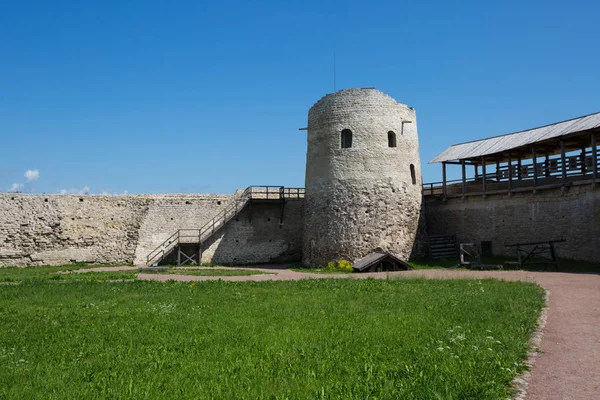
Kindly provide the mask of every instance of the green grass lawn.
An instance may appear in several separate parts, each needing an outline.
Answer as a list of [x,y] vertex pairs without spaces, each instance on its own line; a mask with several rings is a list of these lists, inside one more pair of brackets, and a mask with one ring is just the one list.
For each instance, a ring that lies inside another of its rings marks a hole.
[[[556,272],[581,273],[600,273],[600,264],[581,261],[562,259],[560,263],[559,271],[557,271],[554,265],[534,264],[525,264],[522,270],[537,272],[543,271]],[[459,265],[458,259],[438,259],[434,260],[428,259],[412,260],[408,263],[415,269],[440,269],[444,268],[463,269],[463,270],[468,268]],[[485,264],[496,265],[504,265],[504,261],[516,261],[516,258],[506,257],[488,257],[483,260]],[[545,261],[538,259],[534,261]]]
[[509,382],[522,367],[529,339],[543,303],[543,289],[531,283],[488,280],[373,280],[333,279],[269,282],[227,282],[163,283],[142,281],[118,282],[73,281],[58,285],[48,280],[30,279],[18,285],[0,285],[0,398],[21,399],[79,399],[83,398],[144,399],[170,398],[261,399],[503,399],[509,396]]
[[52,266],[30,267],[6,267],[0,268],[0,282],[17,282],[26,280],[57,279],[62,279],[60,278],[54,278],[58,275],[57,272],[66,271],[71,271],[84,268],[90,268],[90,266],[83,264],[72,264],[74,265]]
[[[22,267],[12,267],[0,268],[0,283],[5,282],[20,282],[32,280],[47,280],[56,282],[73,281],[103,281],[126,280],[134,280],[139,272],[136,269],[123,271],[83,272],[75,272],[79,269],[84,269],[93,268],[93,266],[82,264],[77,265],[49,266],[20,268]],[[181,268],[170,268],[166,271],[158,271],[155,273],[200,276],[246,276],[251,275],[266,274],[266,272],[234,269],[225,269],[213,268],[200,270]]]

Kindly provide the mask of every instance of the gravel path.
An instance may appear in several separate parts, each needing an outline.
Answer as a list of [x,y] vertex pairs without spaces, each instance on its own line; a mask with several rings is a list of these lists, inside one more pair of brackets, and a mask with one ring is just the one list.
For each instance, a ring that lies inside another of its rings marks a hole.
[[[508,271],[421,270],[402,272],[353,274],[316,274],[300,273],[289,270],[282,266],[271,267],[266,266],[247,268],[254,270],[263,270],[271,275],[207,277],[201,276],[139,274],[138,279],[166,281],[167,280],[190,281],[216,280],[237,281],[294,280],[313,278],[340,278],[362,279],[370,277],[382,279],[388,277],[420,277],[445,279],[460,278],[492,278],[536,282],[550,292],[547,320],[541,345],[541,353],[537,356],[529,381],[526,398],[530,400],[569,399],[600,399],[600,275],[546,272]],[[242,266],[231,269],[244,269]]]

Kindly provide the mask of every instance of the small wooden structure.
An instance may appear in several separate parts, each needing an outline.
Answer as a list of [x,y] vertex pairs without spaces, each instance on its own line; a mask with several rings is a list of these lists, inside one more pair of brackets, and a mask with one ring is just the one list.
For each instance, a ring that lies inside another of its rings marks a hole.
[[456,235],[429,235],[428,241],[429,245],[429,254],[430,258],[435,259],[456,259]]
[[410,265],[389,253],[377,252],[373,252],[357,262],[352,266],[356,271],[363,272],[374,272],[397,271],[413,270],[413,269]]
[[465,266],[470,269],[477,270],[495,270],[502,269],[502,265],[492,264],[484,264],[482,256],[481,243],[460,243],[460,265]]
[[[566,239],[553,240],[533,242],[517,243],[505,245],[505,247],[515,247],[517,254],[517,263],[511,262],[507,264],[515,265],[519,268],[521,268],[525,265],[542,264],[546,265],[554,265],[557,271],[559,268],[559,261],[556,253],[554,244],[557,243],[566,242]],[[543,260],[538,259],[543,257]]]
[[467,266],[475,264],[482,264],[481,251],[479,245],[474,243],[460,243],[460,265]]

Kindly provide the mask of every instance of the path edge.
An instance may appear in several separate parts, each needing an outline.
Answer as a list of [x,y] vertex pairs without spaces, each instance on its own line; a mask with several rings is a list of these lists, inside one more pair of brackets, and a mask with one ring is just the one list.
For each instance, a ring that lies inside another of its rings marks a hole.
[[513,398],[513,400],[523,400],[527,398],[527,391],[531,377],[531,372],[535,364],[537,358],[540,353],[542,353],[541,344],[543,338],[546,325],[548,312],[550,291],[544,288],[545,293],[544,300],[544,307],[542,308],[536,324],[536,328],[532,336],[529,341],[529,348],[527,360],[522,364],[527,368],[514,378],[511,383],[511,387],[516,393]]

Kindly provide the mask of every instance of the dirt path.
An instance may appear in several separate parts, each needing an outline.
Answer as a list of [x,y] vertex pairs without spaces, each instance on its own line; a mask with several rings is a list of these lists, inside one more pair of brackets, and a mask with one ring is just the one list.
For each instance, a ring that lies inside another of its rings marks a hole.
[[[404,272],[353,274],[315,274],[299,273],[280,267],[248,268],[254,270],[262,270],[272,274],[268,275],[213,277],[199,276],[139,274],[137,279],[156,280],[200,281],[207,280],[246,281],[279,280],[294,280],[312,278],[345,278],[362,279],[370,277],[382,279],[389,277],[421,277],[446,279],[457,278],[492,278],[536,282],[550,292],[546,326],[541,344],[541,351],[532,370],[526,397],[529,400],[569,399],[600,399],[600,274],[579,274],[544,272],[510,271],[421,270]],[[244,269],[242,266],[231,269]]]

